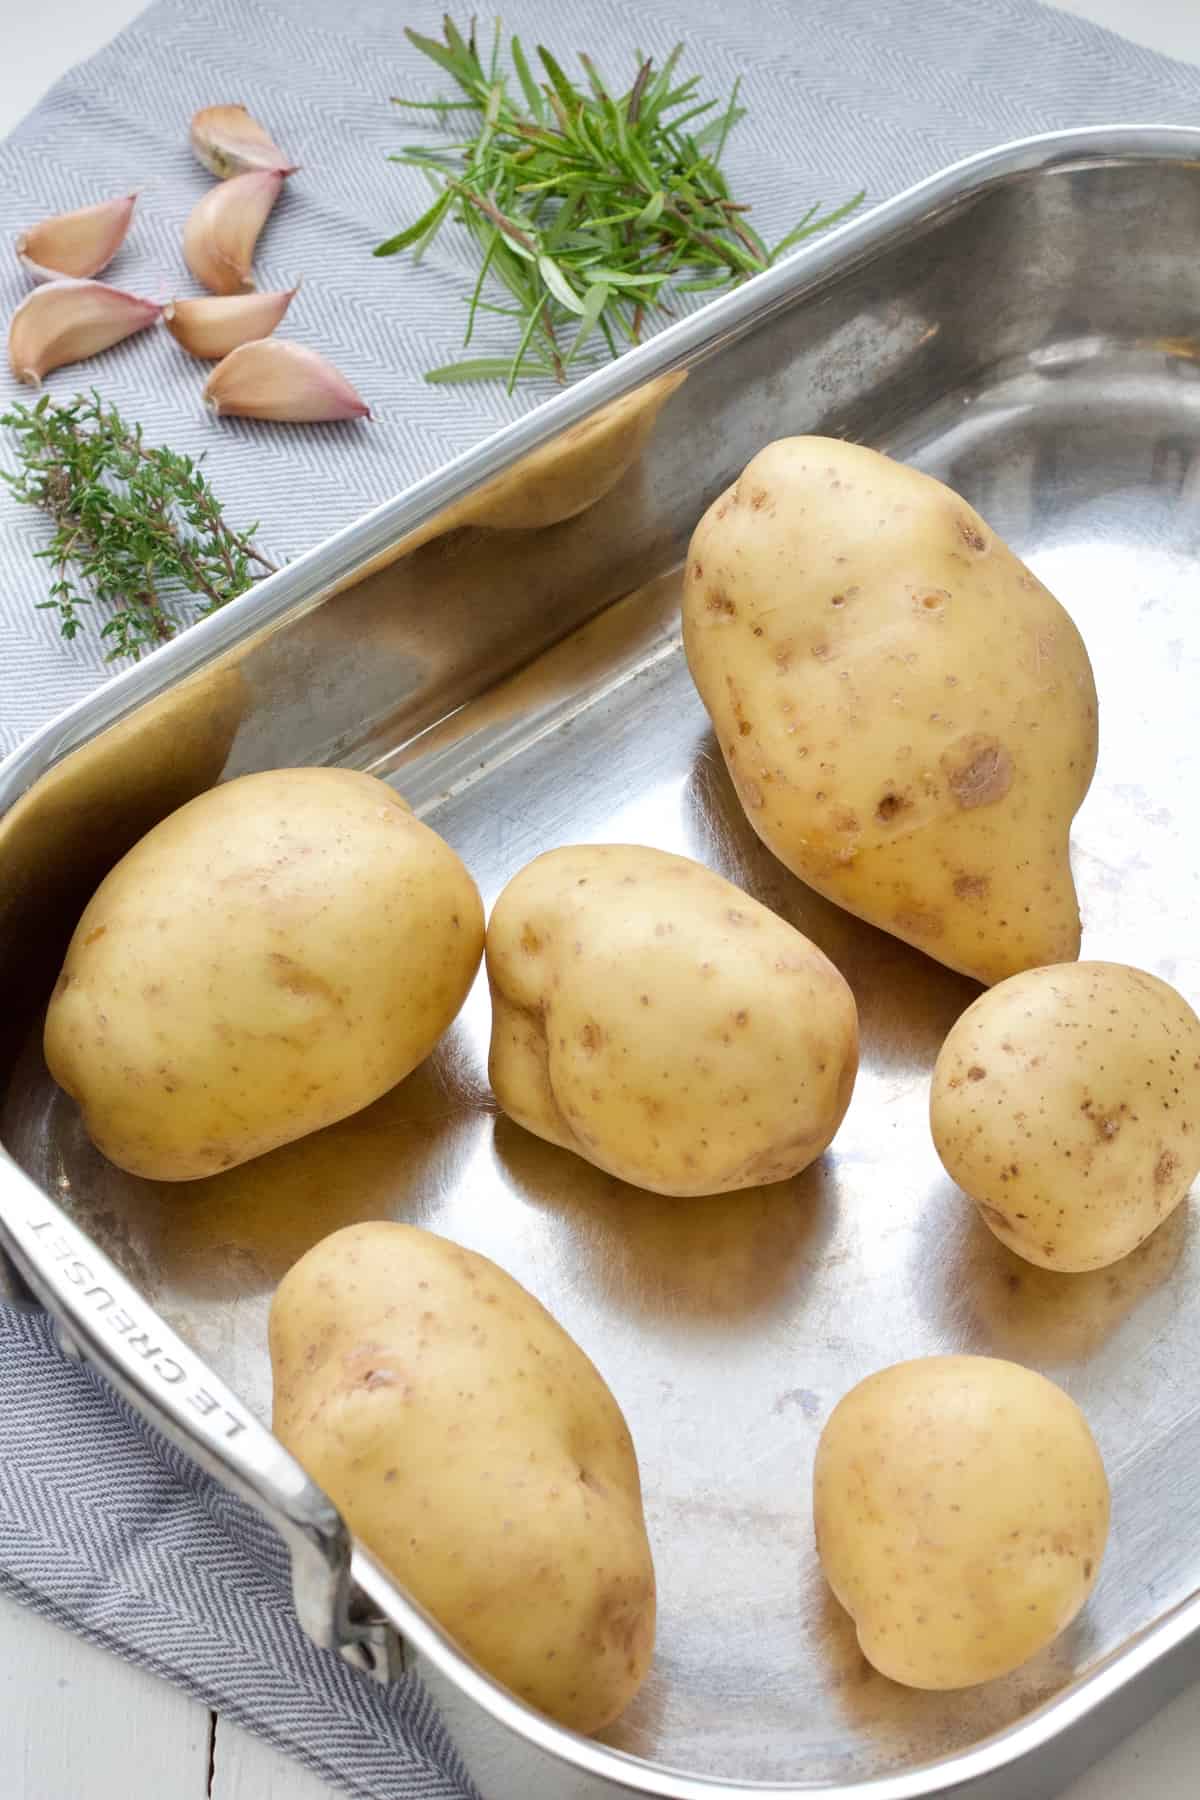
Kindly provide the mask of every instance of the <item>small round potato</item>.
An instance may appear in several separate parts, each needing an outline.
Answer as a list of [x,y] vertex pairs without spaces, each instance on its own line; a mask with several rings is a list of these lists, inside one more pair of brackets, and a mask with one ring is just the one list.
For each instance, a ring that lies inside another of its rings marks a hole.
[[495,905],[487,933],[487,961],[493,1001],[490,1079],[500,1105],[516,1122],[628,1182],[667,1196],[706,1195],[779,1181],[802,1170],[825,1150],[846,1113],[858,1065],[857,1012],[850,988],[833,964],[797,930],[714,872],[680,856],[645,847],[608,844],[556,850],[539,857],[510,882]]
[[1031,1263],[1064,1272],[1102,1269],[1133,1251],[1180,1203],[1200,1168],[1200,1020],[1177,991],[1149,973],[1114,963],[1084,962],[1045,967],[1015,975],[983,995],[964,1012],[945,1040],[934,1070],[930,1112],[934,1143],[949,1174],[974,1200],[984,1221],[1000,1240]]
[[249,775],[209,790],[160,822],[107,874],[78,923],[48,1010],[44,1053],[52,1076],[81,1105],[86,1131],[103,1155],[134,1174],[167,1181],[200,1178],[241,1163],[356,1112],[400,1081],[427,1055],[462,1006],[481,957],[484,918],[478,891],[456,854],[383,781],[344,769],[304,768]]
[[895,1365],[862,1380],[835,1408],[820,1437],[814,1472],[814,1517],[819,1558],[834,1595],[854,1619],[862,1653],[880,1673],[908,1686],[936,1691],[970,1686],[1008,1674],[1051,1642],[1076,1616],[1095,1584],[1109,1529],[1109,1489],[1101,1457],[1082,1412],[1063,1391],[1040,1374],[1004,1360],[965,1355],[928,1357]]

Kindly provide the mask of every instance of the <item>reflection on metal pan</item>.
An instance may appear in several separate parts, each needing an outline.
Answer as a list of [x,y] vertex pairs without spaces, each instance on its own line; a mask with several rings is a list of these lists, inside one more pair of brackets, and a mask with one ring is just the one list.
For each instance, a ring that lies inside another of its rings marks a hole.
[[[1088,955],[1142,963],[1198,998],[1195,703],[1200,665],[1193,601],[1199,556],[1200,132],[1128,126],[1031,140],[964,163],[848,226],[603,370],[322,546],[58,720],[0,768],[0,954],[8,1006],[0,1026],[0,1229],[30,1282],[154,1417],[184,1382],[224,1383],[243,1432],[221,1438],[198,1408],[172,1422],[206,1464],[288,1527],[309,1625],[387,1670],[389,1619],[435,1690],[489,1800],[591,1800],[618,1793],[723,1800],[754,1788],[848,1800],[1052,1794],[1088,1759],[1200,1671],[1199,1243],[1185,1207],[1127,1261],[1095,1276],[1059,1277],[1021,1265],[987,1234],[942,1175],[925,1123],[928,1076],[943,1034],[975,991],[970,983],[827,904],[775,864],[741,816],[679,652],[676,571],[696,518],[764,442],[793,431],[848,435],[915,462],[961,490],[1069,607],[1089,643],[1101,696],[1101,765],[1074,832]],[[533,854],[564,841],[647,841],[706,860],[798,925],[840,964],[860,1003],[864,1072],[834,1150],[790,1184],[701,1201],[666,1201],[634,1191],[497,1118],[485,1082],[487,998],[480,988],[434,1059],[366,1113],[228,1174],[164,1192],[101,1163],[41,1065],[37,1022],[66,932],[99,874],[152,820],[213,781],[251,768],[328,761],[382,773],[456,846],[489,898]],[[426,1224],[494,1257],[540,1296],[596,1360],[624,1407],[639,1447],[660,1581],[660,1644],[649,1684],[603,1744],[580,1740],[529,1713],[469,1667],[360,1549],[352,1557],[312,1486],[275,1459],[266,1433],[265,1307],[278,1276],[315,1239],[348,1220],[384,1216]],[[1017,1357],[1055,1377],[1085,1406],[1113,1475],[1115,1532],[1100,1586],[1082,1618],[1052,1649],[1009,1680],[953,1696],[907,1693],[872,1674],[820,1579],[811,1540],[808,1473],[822,1418],[855,1379],[888,1361],[952,1347]],[[186,1343],[154,1376],[129,1339],[79,1318],[79,1266],[103,1287],[102,1254],[133,1284],[125,1316],[173,1328]],[[580,445],[603,451],[581,475]]]

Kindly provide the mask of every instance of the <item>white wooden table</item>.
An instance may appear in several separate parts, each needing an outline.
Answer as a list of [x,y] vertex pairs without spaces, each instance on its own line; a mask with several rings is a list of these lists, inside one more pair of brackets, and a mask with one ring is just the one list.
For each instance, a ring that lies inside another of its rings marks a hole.
[[[0,1597],[0,1797],[10,1800],[332,1800],[331,1789],[267,1746],[164,1683],[65,1634]],[[7,132],[69,65],[93,53],[142,8],[143,0],[43,0],[20,6],[0,3],[4,39],[0,57],[0,136]],[[1061,1800],[1127,1800],[1136,1793],[1150,1800],[1196,1800],[1200,1789],[1200,1690],[1185,1694],[1069,1790]],[[1061,4],[1148,46],[1200,64],[1200,0],[1060,0]]]

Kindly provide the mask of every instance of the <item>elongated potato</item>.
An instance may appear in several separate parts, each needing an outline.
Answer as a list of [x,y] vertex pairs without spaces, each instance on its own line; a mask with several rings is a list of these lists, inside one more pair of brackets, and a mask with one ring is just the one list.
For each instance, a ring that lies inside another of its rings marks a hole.
[[80,1103],[88,1135],[109,1159],[137,1175],[185,1181],[231,1167],[355,1112],[392,1087],[425,1057],[456,1015],[475,975],[482,950],[483,914],[477,889],[457,856],[384,782],[351,771],[307,767],[246,776],[200,795],[154,827],[104,879],[76,927],[47,1015],[44,1052],[52,1075]]
[[634,1447],[618,1405],[593,1364],[536,1299],[493,1263],[428,1231],[394,1223],[365,1223],[336,1232],[308,1252],[290,1271],[275,1294],[270,1320],[275,1432],[336,1502],[353,1531],[486,1670],[533,1705],[581,1732],[597,1731],[622,1711],[648,1671],[655,1630],[655,1584]]
[[487,963],[494,1005],[490,1076],[499,1103],[517,1123],[629,1182],[666,1195],[711,1194],[783,1180],[807,1166],[828,1147],[847,1109],[857,1069],[857,1012],[849,987],[832,963],[794,928],[715,873],[683,857],[640,846],[610,845],[560,849],[539,857],[510,882],[496,903],[487,932]]
[[793,438],[768,445],[704,516],[691,542],[684,588],[684,638],[688,660],[748,818],[761,838],[789,868],[832,901],[989,985],[1024,967],[1073,959],[1079,952],[1080,921],[1068,854],[1069,825],[1090,785],[1097,751],[1097,704],[1091,668],[1080,636],[1063,608],[966,502],[938,482],[861,446],[818,438]]
[[955,1023],[938,1056],[931,1089],[930,1115],[934,1141],[947,1171],[974,1201],[990,1230],[1019,1255],[1042,1267],[1073,1272],[1101,1268],[1129,1254],[1176,1208],[1200,1171],[1200,1019],[1177,990],[1145,971],[1107,962],[1079,962],[1022,972],[980,997]]
[[1098,1578],[1109,1526],[1109,1488],[1099,1451],[1079,1407],[1060,1388],[1039,1374],[1006,1360],[963,1355],[926,1357],[887,1368],[862,1381],[836,1405],[820,1437],[814,1469],[814,1517],[820,1561],[834,1594],[855,1620],[862,1654],[885,1676],[912,1687],[937,1690],[970,1686],[1008,1674],[1053,1640],[1079,1612]]

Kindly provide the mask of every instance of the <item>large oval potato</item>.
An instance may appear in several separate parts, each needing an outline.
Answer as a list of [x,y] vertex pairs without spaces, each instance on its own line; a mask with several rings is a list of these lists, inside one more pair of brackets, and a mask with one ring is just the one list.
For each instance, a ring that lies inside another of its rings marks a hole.
[[1176,990],[1147,972],[1109,962],[1078,962],[1026,971],[1001,983],[969,1006],[949,1033],[935,1064],[929,1112],[935,1144],[946,1170],[973,1200],[994,1235],[1027,1260],[1049,1269],[1079,1272],[1103,1267],[1129,1254],[1174,1210],[1200,1170],[1200,1019]]
[[337,1504],[354,1533],[487,1671],[531,1704],[583,1733],[599,1730],[624,1709],[649,1669],[655,1629],[655,1585],[634,1446],[619,1407],[593,1364],[535,1298],[492,1262],[425,1230],[393,1223],[365,1223],[336,1232],[294,1265],[275,1294],[270,1317],[275,1432]]
[[642,846],[606,845],[559,849],[535,859],[508,884],[494,907],[487,933],[487,965],[494,1004],[489,1074],[500,1106],[519,1124],[629,1182],[668,1195],[702,1195],[769,1183],[796,1174],[825,1150],[846,1113],[858,1065],[857,1013],[850,989],[833,964],[794,928],[721,877],[686,858]]
[[1012,1671],[1052,1641],[1079,1612],[1096,1581],[1109,1529],[1109,1489],[1101,1457],[1083,1414],[1067,1394],[1043,1376],[1010,1362],[979,1356],[933,1356],[891,1366],[858,1383],[836,1406],[819,1439],[814,1472],[814,1518],[821,1566],[837,1599],[855,1620],[861,1652],[874,1667],[893,1680],[921,1689],[952,1689],[981,1683]]
[[1020,969],[1078,955],[1080,923],[1068,852],[1069,826],[1091,782],[1097,751],[1097,699],[1086,650],[1068,614],[969,505],[939,482],[861,446],[818,438],[793,438],[768,445],[705,514],[691,541],[684,587],[684,639],[688,660],[748,818],[764,842],[795,873],[834,902],[989,985]]
[[53,1078],[80,1103],[88,1135],[108,1159],[135,1174],[163,1180],[191,1180],[237,1164],[360,1110],[400,1080],[426,1056],[458,1012],[474,977],[482,952],[483,914],[475,884],[453,851],[383,781],[350,771],[308,767],[246,776],[194,798],[155,827],[109,872],[79,920],[48,1010],[44,1053]]

